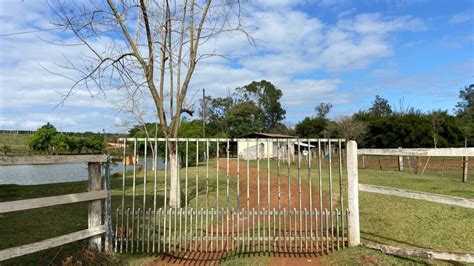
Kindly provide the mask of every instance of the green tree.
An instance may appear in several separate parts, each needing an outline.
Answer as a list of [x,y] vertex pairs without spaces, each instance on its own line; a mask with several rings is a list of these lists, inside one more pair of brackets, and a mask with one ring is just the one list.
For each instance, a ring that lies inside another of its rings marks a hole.
[[313,137],[315,138],[324,137],[324,133],[326,128],[328,124],[328,120],[325,118],[320,117],[316,117],[310,118],[311,117],[306,117],[303,121],[299,122],[295,127],[296,133],[299,137]]
[[285,118],[286,112],[282,107],[280,101],[283,92],[270,82],[265,80],[260,81],[254,81],[247,85],[237,88],[235,93],[238,97],[240,101],[253,101],[258,108],[261,109],[260,115],[262,116],[261,120],[262,124],[262,130],[268,132],[275,128],[279,127],[281,123]]
[[29,146],[33,151],[46,152],[49,154],[52,154],[54,150],[53,139],[57,132],[56,128],[48,122],[48,123],[37,129],[37,130],[33,135],[32,134],[28,140],[28,144]]
[[257,107],[253,101],[244,101],[237,104],[227,112],[226,116],[226,120],[229,128],[228,133],[230,137],[237,137],[254,132],[259,132],[262,128],[263,122],[261,119],[262,117],[260,108]]
[[390,116],[393,112],[391,107],[386,99],[383,98],[378,95],[376,95],[375,100],[371,108],[369,108],[369,112],[374,116],[379,117],[386,117]]
[[67,146],[68,136],[62,133],[58,133],[53,136],[51,143],[52,144],[54,153],[58,154],[64,152],[68,150],[68,144]]
[[460,101],[456,105],[455,111],[458,118],[458,122],[463,134],[464,138],[464,145],[465,147],[474,145],[474,141],[472,141],[472,136],[474,136],[474,84],[470,84],[472,85],[467,86],[459,91],[459,95]]
[[328,114],[331,110],[333,106],[331,103],[326,103],[322,102],[317,106],[315,107],[316,115],[319,118],[326,118]]

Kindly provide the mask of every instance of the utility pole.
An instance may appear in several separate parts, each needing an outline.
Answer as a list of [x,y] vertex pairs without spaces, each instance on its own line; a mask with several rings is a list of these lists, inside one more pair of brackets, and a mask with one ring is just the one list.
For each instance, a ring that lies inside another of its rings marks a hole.
[[204,139],[206,137],[205,128],[206,107],[205,88],[204,90],[203,88],[202,103],[202,125],[203,135]]

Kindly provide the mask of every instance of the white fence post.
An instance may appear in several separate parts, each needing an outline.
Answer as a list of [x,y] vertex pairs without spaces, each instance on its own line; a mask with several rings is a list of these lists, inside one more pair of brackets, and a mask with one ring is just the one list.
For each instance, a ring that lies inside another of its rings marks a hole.
[[463,173],[462,182],[467,182],[468,176],[468,157],[466,156],[464,157],[463,158]]
[[[399,171],[403,171],[404,170],[404,166],[403,157],[404,156],[400,155],[398,157],[398,165]],[[400,152],[402,149],[402,147],[399,147]]]
[[347,162],[348,184],[348,206],[349,210],[348,223],[348,244],[350,247],[359,246],[360,244],[360,235],[359,212],[359,201],[358,194],[359,190],[358,185],[358,168],[357,143],[354,141],[347,141]]
[[[102,200],[94,200],[89,203],[88,220],[88,229],[101,226],[102,222]],[[96,191],[101,190],[101,164],[96,162],[88,162],[89,185],[88,190],[91,191]],[[94,250],[101,251],[102,245],[101,236],[99,235],[90,238],[89,243],[89,249]]]

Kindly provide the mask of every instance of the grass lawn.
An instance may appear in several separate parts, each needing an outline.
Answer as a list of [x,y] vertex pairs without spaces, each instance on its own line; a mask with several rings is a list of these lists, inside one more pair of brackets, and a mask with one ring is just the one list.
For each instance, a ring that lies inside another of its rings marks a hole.
[[[474,252],[474,230],[472,226],[474,219],[474,210],[389,196],[360,192],[360,203],[361,235],[363,241],[369,241],[400,246],[404,245],[450,251]],[[33,242],[87,228],[87,203],[74,204],[5,214],[0,214],[0,250],[10,247]],[[435,175],[426,174],[422,176],[392,171],[361,169],[359,173],[360,183],[379,185],[468,198],[474,198],[474,187],[472,183],[464,184],[453,177],[441,178]],[[58,264],[64,261],[81,261],[87,264],[100,263],[109,264],[113,263],[144,264],[159,261],[156,255],[119,254],[110,256],[90,253],[85,250],[85,241],[75,243],[10,260],[5,264]],[[351,248],[322,257],[320,262],[334,264],[425,264],[430,262],[415,259],[390,256],[364,248]],[[81,192],[86,191],[87,182],[70,183],[29,186],[0,185],[0,202],[21,199]],[[205,206],[206,201],[205,178],[200,178],[198,196],[196,197],[195,167],[188,171],[189,180],[188,205],[194,207],[197,202],[199,208]],[[265,264],[273,258],[267,256],[231,256],[224,261],[223,265],[252,264]],[[214,161],[209,170],[210,182],[209,205],[214,206],[218,199],[222,207],[225,203],[225,197],[216,197],[217,182],[215,180],[216,166]],[[121,205],[122,183],[122,176],[112,176],[112,200],[113,212]],[[143,200],[143,171],[138,171],[136,179],[137,203]],[[147,177],[147,201],[152,207],[153,174],[150,170]],[[128,175],[126,181],[126,206],[130,206],[132,189],[132,176]],[[157,203],[160,207],[164,197],[164,182],[158,179]],[[224,196],[226,185],[225,172],[220,171],[219,192]],[[333,168],[333,192],[338,193],[339,189],[337,168]],[[312,178],[314,191],[318,191],[317,173],[314,168],[309,174]],[[298,169],[293,165],[290,172],[292,182],[297,185]],[[309,172],[300,170],[301,184],[307,184]],[[230,200],[234,202],[237,198],[235,188],[229,191]],[[323,190],[326,194],[330,188],[326,177],[323,181]],[[277,170],[275,162],[270,161],[271,173]],[[199,173],[205,173],[206,169],[205,165],[199,165]],[[322,176],[328,176],[328,167],[324,166]],[[230,187],[236,187],[236,179],[230,179]],[[261,167],[266,167],[266,163],[261,163]],[[241,178],[246,178],[242,171]]]

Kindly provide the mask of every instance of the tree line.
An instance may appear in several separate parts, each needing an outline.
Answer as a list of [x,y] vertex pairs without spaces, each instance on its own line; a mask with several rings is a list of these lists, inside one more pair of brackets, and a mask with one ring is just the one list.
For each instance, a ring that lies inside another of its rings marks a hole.
[[[255,132],[261,132],[285,134],[303,138],[341,138],[357,140],[360,147],[373,148],[390,148],[403,147],[408,148],[431,147],[451,147],[474,146],[474,88],[474,83],[459,91],[459,101],[454,108],[454,113],[439,109],[426,112],[413,108],[395,111],[386,99],[376,95],[371,107],[365,110],[361,110],[350,116],[346,116],[335,119],[328,118],[333,106],[331,103],[321,103],[314,108],[314,114],[305,118],[292,127],[283,123],[286,113],[281,104],[282,91],[270,82],[262,79],[237,88],[227,96],[214,98],[210,96],[203,98],[200,102],[201,107],[199,113],[201,119],[188,120],[183,118],[179,135],[181,137],[229,137],[234,138]],[[149,132],[149,136],[164,136],[159,127],[152,123],[148,123],[143,131],[143,125],[139,125],[130,130],[130,136],[146,137],[145,131]]]
[[61,132],[58,132],[54,126],[48,122],[48,123],[37,129],[28,139],[28,146],[33,151],[41,153],[46,153],[50,155],[55,154],[62,154],[67,153],[72,154],[91,153],[95,154],[103,151],[105,147],[104,138],[96,134],[87,134],[81,137],[73,135],[69,135]]

